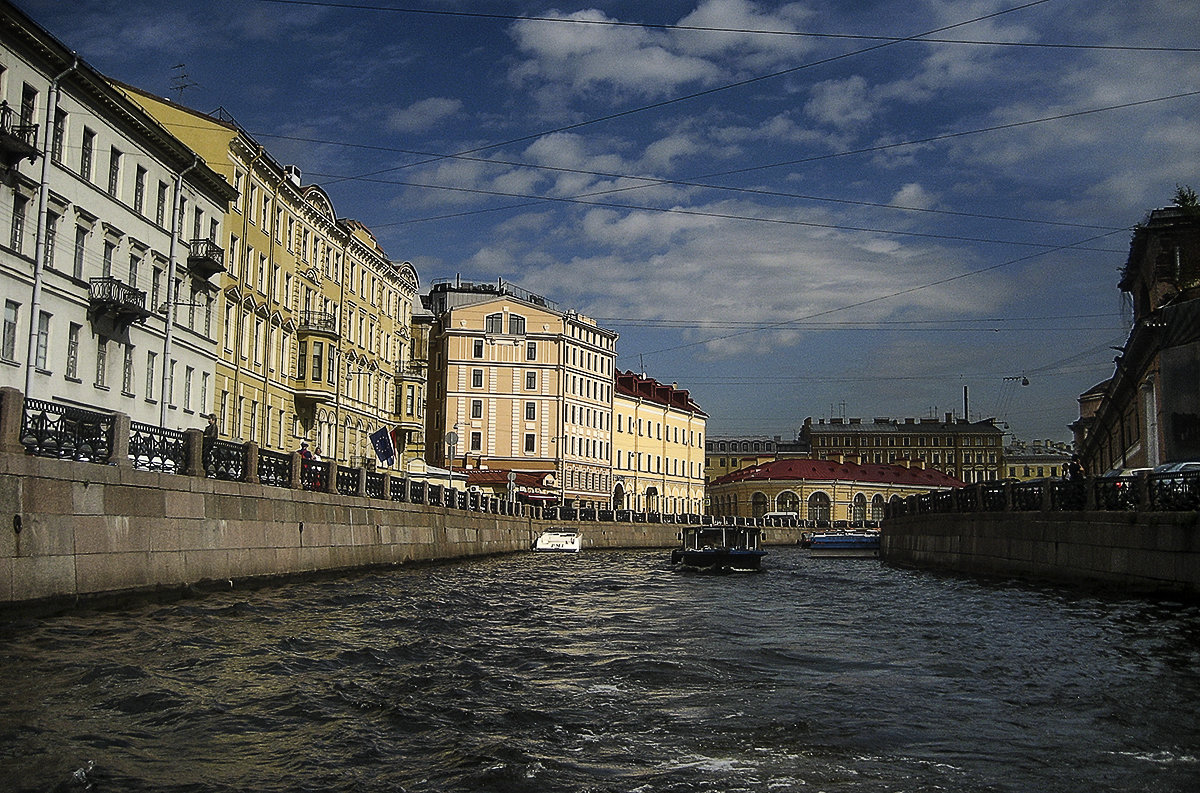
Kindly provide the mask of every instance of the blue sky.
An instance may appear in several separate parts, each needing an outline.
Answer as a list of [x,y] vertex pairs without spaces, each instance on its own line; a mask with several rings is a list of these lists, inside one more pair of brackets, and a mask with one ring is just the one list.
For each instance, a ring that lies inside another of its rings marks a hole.
[[996,417],[1018,438],[1069,440],[1079,393],[1109,376],[1128,327],[1117,282],[1128,251],[1129,231],[1150,209],[1169,204],[1177,185],[1200,186],[1200,60],[1197,56],[1200,4],[1186,0],[989,0],[889,2],[698,0],[647,3],[408,0],[308,3],[273,0],[72,0],[18,0],[21,7],[101,72],[206,112],[223,106],[275,155],[329,190],[339,214],[368,224],[393,259],[414,262],[426,287],[438,278],[508,279],[620,331],[618,365],[688,388],[710,416],[709,432],[791,435],[807,416],[916,417],[962,411],[966,386],[972,418]]

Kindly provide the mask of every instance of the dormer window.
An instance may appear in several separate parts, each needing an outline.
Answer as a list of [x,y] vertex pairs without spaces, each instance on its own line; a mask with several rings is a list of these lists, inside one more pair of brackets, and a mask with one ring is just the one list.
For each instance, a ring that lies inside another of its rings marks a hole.
[[526,321],[525,317],[517,315],[510,315],[509,322],[509,331],[510,335],[525,335],[526,329]]
[[494,314],[490,314],[485,317],[485,333],[492,334],[503,334],[503,314],[499,313]]

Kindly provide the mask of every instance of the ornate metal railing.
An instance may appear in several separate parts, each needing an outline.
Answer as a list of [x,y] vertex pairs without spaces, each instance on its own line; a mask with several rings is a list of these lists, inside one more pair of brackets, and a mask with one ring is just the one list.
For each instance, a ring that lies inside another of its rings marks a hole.
[[1150,509],[1160,511],[1187,511],[1200,509],[1200,471],[1185,471],[1187,472],[1151,474],[1148,481]]
[[1013,485],[1012,489],[1013,509],[1017,511],[1036,511],[1041,509],[1042,499],[1042,488],[1040,484],[1034,483],[1020,483]]
[[245,481],[246,475],[246,451],[245,444],[231,441],[215,440],[203,453],[203,463],[206,477],[229,481]]
[[128,456],[136,469],[169,473],[182,473],[185,469],[187,461],[187,448],[184,432],[131,421],[131,427]]
[[1137,489],[1137,480],[1133,477],[1101,477],[1094,480],[1093,486],[1097,508],[1104,510],[1133,510],[1137,508],[1139,501]]
[[331,462],[314,460],[306,458],[301,460],[301,481],[302,489],[310,491],[326,491]]
[[1006,506],[1006,492],[1003,484],[992,482],[982,485],[982,507],[984,511],[1003,511]]
[[413,481],[409,483],[409,503],[421,504],[425,503],[425,485],[421,482]]
[[113,416],[40,400],[25,399],[20,440],[27,453],[32,455],[107,464],[111,459]]
[[263,484],[280,487],[291,487],[292,469],[292,462],[291,455],[267,450],[260,449],[258,456],[258,479]]
[[336,468],[336,476],[335,487],[338,494],[346,496],[358,496],[359,473],[359,469],[346,466],[338,465]]
[[390,481],[388,498],[392,501],[402,502],[407,501],[409,483],[407,479],[402,477],[393,477]]
[[1051,481],[1046,483],[1050,493],[1050,509],[1060,511],[1080,511],[1084,509],[1086,504],[1086,492],[1083,480],[1062,480],[1060,481]]
[[374,472],[368,472],[365,477],[365,492],[368,497],[378,499],[384,498],[384,490],[385,474]]

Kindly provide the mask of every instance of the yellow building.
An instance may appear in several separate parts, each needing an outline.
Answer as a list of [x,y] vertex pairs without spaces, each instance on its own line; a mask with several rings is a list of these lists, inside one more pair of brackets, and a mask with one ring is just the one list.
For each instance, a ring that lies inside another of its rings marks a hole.
[[617,372],[613,408],[615,421],[613,470],[615,477],[612,498],[613,508],[652,512],[703,514],[705,498],[704,441],[707,417],[686,391],[631,372]]
[[818,525],[841,523],[856,525],[882,520],[886,504],[915,494],[961,487],[962,482],[938,470],[901,465],[858,463],[833,459],[787,458],[733,472],[709,484],[710,508],[714,515],[745,517],[760,517],[771,512],[787,512]]
[[420,420],[397,421],[409,386],[418,386],[420,372],[411,359],[411,315],[420,282],[411,263],[392,263],[369,230],[357,221],[338,218],[328,195],[316,185],[302,185],[299,169],[277,163],[249,134],[229,118],[214,118],[121,84],[120,88],[198,153],[240,193],[223,222],[229,256],[221,279],[222,325],[213,400],[222,436],[256,442],[264,449],[291,451],[306,439],[327,459],[354,466],[377,464],[368,435],[384,427],[403,447],[395,464],[405,468],[422,451]]
[[611,495],[612,409],[616,333],[573,311],[561,311],[552,302],[503,281],[480,284],[458,281],[436,283],[424,300],[433,317],[429,340],[430,371],[427,408],[427,460],[439,467],[551,472],[562,503],[581,507],[608,504]]

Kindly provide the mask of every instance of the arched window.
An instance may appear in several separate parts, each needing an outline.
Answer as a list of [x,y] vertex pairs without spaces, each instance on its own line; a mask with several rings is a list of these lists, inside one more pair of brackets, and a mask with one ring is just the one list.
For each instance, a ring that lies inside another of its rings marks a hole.
[[503,314],[499,313],[490,314],[485,317],[485,332],[489,334],[499,334],[503,333]]
[[871,520],[881,520],[884,518],[885,506],[885,498],[880,494],[875,494],[872,499],[871,506]]
[[851,519],[853,523],[862,524],[866,519],[866,498],[864,494],[860,493],[855,495],[853,502],[852,514]]
[[791,491],[784,491],[777,496],[777,511],[794,513],[799,516],[799,499],[795,492]]
[[828,496],[822,492],[816,492],[811,495],[808,500],[808,520],[828,523],[830,521],[831,509],[830,500]]
[[752,517],[762,517],[768,510],[768,499],[765,493],[759,492],[755,492],[752,497]]
[[526,321],[525,317],[517,315],[510,315],[509,322],[509,333],[512,335],[525,335],[526,329]]

